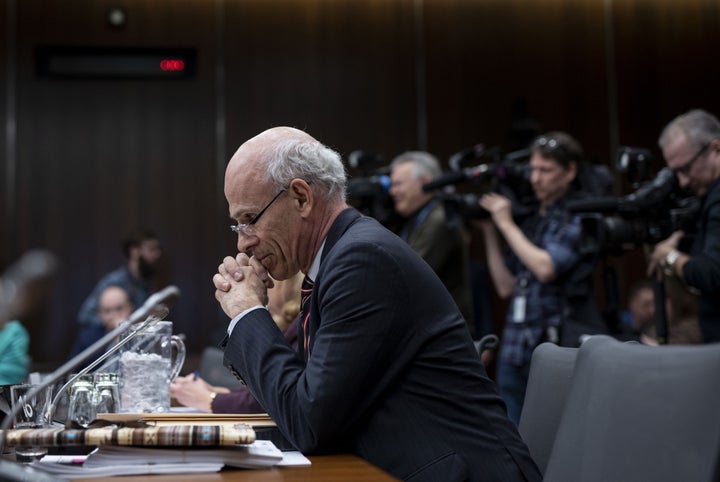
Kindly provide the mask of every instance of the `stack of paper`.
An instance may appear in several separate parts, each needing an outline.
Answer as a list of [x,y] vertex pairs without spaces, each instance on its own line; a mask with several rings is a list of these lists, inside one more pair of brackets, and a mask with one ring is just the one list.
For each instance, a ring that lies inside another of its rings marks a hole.
[[140,447],[103,445],[89,455],[83,464],[67,464],[57,463],[46,457],[31,464],[35,468],[57,475],[75,478],[124,475],[217,472],[224,466],[243,468],[258,468],[271,467],[280,463],[284,454],[269,441],[261,440],[251,444],[230,446],[218,448],[174,448]]

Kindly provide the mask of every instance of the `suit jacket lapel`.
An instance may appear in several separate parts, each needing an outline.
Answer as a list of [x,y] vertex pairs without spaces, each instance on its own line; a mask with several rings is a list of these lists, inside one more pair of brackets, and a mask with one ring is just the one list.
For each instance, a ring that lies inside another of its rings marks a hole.
[[[341,212],[333,223],[326,238],[324,247],[321,256],[320,269],[317,276],[317,279],[313,280],[314,284],[313,291],[308,304],[308,308],[310,311],[310,318],[308,321],[308,330],[310,333],[310,340],[311,346],[314,341],[314,335],[317,330],[319,315],[317,308],[316,298],[318,291],[318,287],[321,282],[322,265],[322,261],[345,232],[361,215],[358,211],[353,208],[347,208]],[[307,361],[308,357],[304,352],[304,348],[300,342],[299,347],[301,354]],[[306,335],[302,333],[303,338]],[[299,339],[304,340],[304,338]]]

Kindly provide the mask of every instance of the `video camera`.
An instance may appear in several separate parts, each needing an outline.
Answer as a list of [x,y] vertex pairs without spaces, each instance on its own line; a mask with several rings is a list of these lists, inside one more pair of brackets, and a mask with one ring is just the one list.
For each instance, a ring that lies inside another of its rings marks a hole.
[[[479,206],[479,195],[475,193],[456,193],[450,186],[469,181],[480,195],[491,191],[497,192],[511,199],[513,207],[513,217],[520,218],[529,215],[533,210],[537,202],[529,181],[529,167],[527,162],[520,162],[530,155],[530,151],[526,149],[512,152],[502,157],[498,148],[486,149],[481,143],[451,155],[449,162],[451,171],[424,185],[422,191],[429,192],[444,189],[441,195],[447,207],[460,215],[465,219],[483,219],[488,217],[489,213]],[[462,167],[471,162],[476,163],[481,162],[471,167]]]
[[621,197],[598,197],[570,202],[567,207],[571,212],[580,213],[588,249],[592,249],[599,253],[618,254],[646,243],[654,244],[665,239],[676,230],[692,231],[701,204],[699,199],[681,190],[674,172],[669,168],[662,168],[653,179],[641,183],[637,182],[648,174],[647,167],[652,161],[652,156],[647,150],[628,147],[621,147],[618,153],[617,168],[631,174],[633,185],[639,184],[638,188],[631,194]]
[[[511,200],[513,217],[519,222],[536,211],[538,203],[530,182],[530,166],[527,161],[531,155],[530,148],[514,151],[502,156],[498,148],[486,149],[480,144],[454,154],[450,159],[449,164],[452,171],[424,185],[423,190],[428,192],[466,181],[472,182],[479,194],[472,194],[449,192],[442,193],[447,206],[453,208],[467,219],[484,219],[490,216],[478,203],[480,195],[489,192],[498,192]],[[605,165],[593,165],[582,163],[579,167],[574,184],[576,189],[595,196],[602,196],[612,191],[613,176]],[[462,167],[466,162],[485,161],[472,167]]]
[[397,222],[397,215],[394,210],[394,204],[389,192],[391,183],[389,173],[389,167],[376,168],[382,161],[382,156],[368,151],[357,150],[350,153],[348,160],[349,166],[363,175],[349,179],[347,186],[347,196],[350,204],[364,214],[374,218],[384,225],[389,227]]

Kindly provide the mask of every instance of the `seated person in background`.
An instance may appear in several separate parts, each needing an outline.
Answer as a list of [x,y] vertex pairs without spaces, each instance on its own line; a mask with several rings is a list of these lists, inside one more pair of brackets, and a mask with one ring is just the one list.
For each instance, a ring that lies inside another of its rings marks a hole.
[[[668,277],[664,279],[665,293],[665,307],[667,322],[667,344],[697,344],[702,343],[702,337],[698,319],[698,296],[690,292],[681,281],[673,277]],[[640,339],[642,343],[650,345],[658,345],[655,322],[653,318],[649,328],[645,331]]]
[[[230,388],[210,385],[200,377],[191,374],[184,377],[177,377],[171,385],[171,396],[183,405],[194,408],[202,412],[219,413],[261,413],[265,412],[246,387]],[[277,325],[284,333],[285,339],[292,347],[297,348],[298,326],[298,315],[300,308],[300,290],[303,276],[299,273],[295,276],[287,280],[275,281],[274,287],[268,290],[268,302],[267,307]]]
[[[565,132],[552,132],[535,139],[531,145],[530,182],[539,205],[536,211],[519,225],[513,219],[511,201],[500,194],[488,193],[481,198],[480,205],[491,214],[491,219],[478,221],[485,240],[487,262],[494,285],[500,298],[511,298],[501,342],[496,375],[500,394],[506,402],[510,419],[518,423],[524,400],[532,353],[541,342],[549,341],[563,346],[578,347],[584,334],[606,333],[607,329],[594,302],[592,281],[596,258],[595,253],[582,251],[581,218],[566,209],[567,202],[584,195],[573,186],[583,154],[580,144]],[[503,258],[498,230],[509,247],[507,258]]]
[[46,250],[30,250],[0,274],[0,385],[12,385],[26,382],[30,368],[30,358],[29,351],[30,337],[28,332],[19,320],[31,320],[36,319],[38,311],[44,309],[54,286],[58,264],[56,256]]
[[10,320],[12,321],[0,322],[0,385],[9,385],[22,383],[26,381],[28,374],[30,361],[29,356],[29,334],[22,324],[16,320]]
[[632,332],[633,338],[637,337],[641,339],[644,336],[655,337],[654,326],[654,317],[655,313],[654,298],[654,291],[652,281],[647,279],[643,279],[634,283],[631,287],[629,292],[627,305],[628,309],[623,314],[623,321],[628,329]]
[[138,229],[130,234],[123,244],[123,251],[127,259],[127,263],[103,277],[97,284],[81,307],[78,317],[80,330],[69,356],[74,356],[102,337],[106,331],[101,319],[98,308],[99,297],[105,288],[111,285],[122,287],[127,291],[134,306],[141,306],[149,296],[153,288],[152,283],[158,273],[159,262],[162,255],[162,251],[158,237],[154,232],[148,229]]
[[97,329],[89,330],[81,330],[76,339],[75,348],[83,347],[78,352],[72,355],[73,356],[91,345],[107,333],[118,327],[121,322],[127,320],[135,308],[131,300],[128,292],[123,287],[115,285],[109,285],[100,292],[98,299],[98,316],[101,322]]
[[447,211],[441,198],[432,193],[423,193],[422,186],[440,175],[442,171],[436,157],[426,152],[416,151],[408,151],[396,157],[391,164],[391,183],[390,194],[393,198],[395,211],[404,218],[400,236],[429,264],[445,285],[458,306],[467,323],[472,337],[476,335],[470,273],[469,239],[464,226],[462,217],[458,215],[453,216]]

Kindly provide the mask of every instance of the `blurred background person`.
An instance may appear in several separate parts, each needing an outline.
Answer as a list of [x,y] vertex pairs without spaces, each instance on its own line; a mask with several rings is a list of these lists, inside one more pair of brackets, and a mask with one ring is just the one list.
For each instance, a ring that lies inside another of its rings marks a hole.
[[[681,281],[673,277],[668,277],[663,280],[665,297],[664,301],[665,311],[665,322],[667,326],[667,344],[681,345],[702,343],[702,336],[698,320],[698,298],[696,294],[691,293]],[[640,334],[639,341],[648,345],[658,345],[660,341],[657,336],[657,322],[654,318],[649,326]]]
[[700,293],[698,318],[704,342],[720,342],[720,253],[720,121],[713,115],[703,110],[695,109],[673,119],[663,130],[658,141],[667,165],[676,175],[681,188],[686,189],[703,199],[694,239],[689,249],[681,249],[680,244],[685,233],[678,231],[654,247],[647,270],[648,275],[676,277],[688,286]]
[[11,321],[0,322],[0,385],[9,385],[22,383],[27,380],[30,365],[29,348],[30,339],[27,331],[23,325],[17,320],[9,320]]
[[[71,358],[90,346],[103,336],[117,328],[121,323],[129,318],[135,308],[130,298],[129,294],[122,286],[110,285],[105,288],[100,294],[99,300],[98,313],[102,323],[103,330],[96,333],[93,331],[81,331],[78,336],[75,345],[78,351],[70,355]],[[117,371],[117,365],[106,362],[100,366],[104,368],[101,371]],[[103,353],[100,349],[97,353],[84,362],[84,366],[88,365]],[[106,350],[119,340],[115,339],[103,349]],[[84,340],[82,336],[88,336]]]
[[[582,248],[581,218],[565,209],[568,201],[583,196],[573,185],[583,156],[582,148],[576,140],[565,132],[550,132],[535,139],[531,145],[530,180],[535,196],[539,202],[537,210],[518,225],[513,218],[511,200],[499,194],[487,193],[480,200],[480,204],[492,217],[477,222],[484,235],[487,261],[491,277],[500,298],[511,298],[502,337],[496,375],[499,392],[506,403],[509,417],[518,423],[524,399],[532,352],[540,343],[548,341],[565,346],[578,347],[583,335],[607,332],[605,325],[594,302],[592,280],[596,259],[595,253],[586,253]],[[508,245],[507,258],[503,256],[498,230]]]
[[[177,377],[171,385],[171,396],[183,405],[194,408],[200,412],[219,413],[261,413],[265,411],[246,387],[231,388],[212,385],[196,374],[190,374],[184,377]],[[299,314],[300,308],[300,291],[303,278],[302,273],[298,272],[295,276],[286,280],[275,281],[274,287],[268,290],[268,301],[267,308],[288,342],[293,348],[297,348]]]
[[158,273],[159,266],[162,250],[159,238],[153,230],[145,228],[140,228],[130,233],[122,243],[122,249],[127,260],[126,264],[102,277],[83,304],[78,315],[78,322],[84,325],[93,324],[98,325],[102,323],[97,309],[99,295],[106,286],[113,285],[123,287],[129,294],[134,305],[139,307],[146,300],[155,287],[153,282]]
[[394,209],[404,220],[399,234],[433,269],[451,294],[465,319],[471,334],[475,338],[476,332],[470,274],[469,239],[461,216],[452,214],[446,210],[443,200],[433,192],[425,193],[421,187],[442,174],[438,160],[430,153],[419,151],[408,151],[397,156],[391,163],[391,183],[390,194],[394,202]]
[[28,331],[19,320],[30,318],[40,309],[44,308],[53,289],[58,266],[58,261],[54,254],[43,250],[30,250],[5,270],[0,277],[0,385],[12,385],[26,382],[31,366],[31,359],[29,354],[30,338]]
[[623,312],[622,317],[624,324],[624,332],[630,332],[633,338],[639,338],[644,335],[655,338],[655,299],[652,281],[647,279],[642,279],[632,284],[628,293],[627,310]]
[[83,303],[78,314],[78,321],[80,328],[73,346],[70,352],[70,357],[74,356],[102,337],[106,332],[106,328],[101,317],[99,309],[99,296],[110,285],[122,288],[128,293],[132,306],[141,306],[153,291],[160,287],[153,284],[159,272],[160,261],[162,256],[162,248],[158,237],[154,231],[146,228],[140,228],[131,232],[122,243],[122,249],[127,261],[124,265],[102,277],[90,294]]

